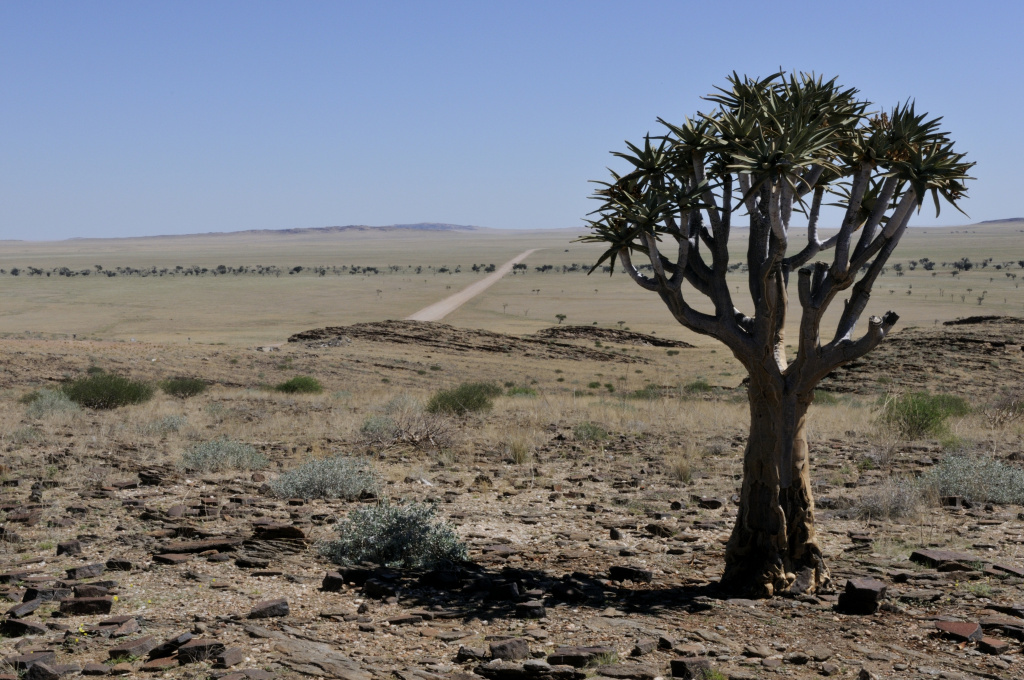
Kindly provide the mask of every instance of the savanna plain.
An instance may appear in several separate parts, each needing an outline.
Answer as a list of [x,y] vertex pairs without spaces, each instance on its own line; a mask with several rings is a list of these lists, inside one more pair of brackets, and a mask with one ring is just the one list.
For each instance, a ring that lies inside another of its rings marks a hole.
[[[874,290],[868,313],[898,312],[898,328],[869,357],[828,377],[816,395],[809,422],[817,527],[836,592],[759,601],[730,598],[716,587],[736,509],[748,420],[743,369],[722,346],[679,327],[660,301],[618,272],[589,271],[601,249],[574,241],[582,232],[433,228],[362,228],[50,242],[0,241],[0,592],[11,602],[0,624],[0,675],[92,674],[188,678],[573,679],[840,677],[1024,678],[1024,290],[1024,219],[955,227],[910,229]],[[438,322],[402,321],[530,249],[537,249],[507,275]],[[838,594],[857,579],[870,579],[878,602],[859,613],[838,605]],[[740,261],[746,235],[737,229],[733,261]],[[741,291],[747,274],[738,266],[729,279]]]

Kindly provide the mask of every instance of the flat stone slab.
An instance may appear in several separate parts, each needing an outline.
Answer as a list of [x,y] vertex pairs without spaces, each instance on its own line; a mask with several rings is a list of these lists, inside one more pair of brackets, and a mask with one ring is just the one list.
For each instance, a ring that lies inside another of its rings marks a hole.
[[968,563],[985,561],[974,555],[954,551],[934,549],[923,549],[914,551],[910,554],[910,560],[929,567],[936,567],[941,564],[947,562],[964,562]]
[[980,640],[983,636],[981,624],[974,622],[962,622],[936,621],[935,624],[936,629],[946,636],[963,641],[969,641]]
[[196,541],[176,542],[167,544],[159,548],[157,552],[161,554],[174,553],[198,553],[210,550],[215,550],[221,552],[231,551],[243,543],[243,538],[221,538]]
[[124,642],[112,648],[108,649],[108,658],[113,659],[124,657],[140,657],[146,654],[159,645],[154,636],[144,636],[144,637]]

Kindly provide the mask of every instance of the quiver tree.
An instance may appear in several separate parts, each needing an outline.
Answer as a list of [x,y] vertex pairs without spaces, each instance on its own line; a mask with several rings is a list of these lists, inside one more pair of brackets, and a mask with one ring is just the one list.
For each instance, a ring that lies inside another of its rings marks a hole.
[[[723,342],[747,369],[750,422],[738,516],[727,547],[723,587],[754,596],[809,592],[828,587],[831,581],[815,535],[805,424],[816,384],[832,370],[873,350],[898,320],[894,312],[870,317],[862,334],[856,328],[876,280],[926,195],[931,192],[938,212],[941,198],[956,207],[970,167],[935,120],[916,113],[913,103],[902,104],[885,113],[873,113],[855,91],[811,75],[778,74],[759,80],[733,74],[728,85],[706,98],[718,108],[677,126],[659,119],[667,131],[614,155],[628,162],[631,171],[602,184],[593,197],[602,202],[585,240],[609,245],[591,271],[609,260],[613,273],[617,259],[636,284],[659,295],[680,325]],[[729,242],[733,215],[747,220],[745,264],[749,300],[735,301],[726,280],[730,262]],[[794,271],[801,310],[796,354],[787,357],[784,332],[789,304],[789,277]],[[819,235],[819,214],[827,198],[842,209],[842,222],[828,239]],[[836,328],[821,335],[822,317],[840,294],[845,298]],[[806,239],[790,231],[794,212],[806,226]]]

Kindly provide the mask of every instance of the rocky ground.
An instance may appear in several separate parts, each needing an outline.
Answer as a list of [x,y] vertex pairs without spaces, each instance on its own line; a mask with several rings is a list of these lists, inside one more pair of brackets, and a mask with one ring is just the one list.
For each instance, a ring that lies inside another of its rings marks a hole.
[[[716,586],[738,498],[736,464],[744,440],[741,427],[714,445],[705,472],[686,485],[667,475],[662,452],[634,433],[614,432],[600,444],[579,439],[572,424],[554,414],[529,465],[514,465],[497,455],[441,464],[414,450],[393,452],[381,461],[391,499],[432,500],[469,546],[470,563],[455,571],[415,573],[369,566],[343,568],[324,559],[315,548],[358,503],[275,498],[265,485],[277,472],[190,474],[155,453],[169,444],[106,444],[97,419],[55,433],[69,443],[38,448],[35,464],[13,464],[25,447],[7,445],[0,494],[0,591],[10,603],[0,626],[0,651],[9,677],[49,678],[109,674],[179,678],[292,678],[506,680],[607,678],[641,680],[665,677],[763,678],[783,677],[1024,678],[1024,516],[1019,506],[973,505],[949,498],[908,519],[876,522],[858,511],[857,499],[882,487],[892,473],[913,476],[931,468],[943,454],[938,442],[902,442],[883,468],[863,464],[877,446],[860,433],[814,441],[814,461],[820,538],[832,572],[834,593],[756,601],[727,598]],[[87,362],[70,347],[6,345],[4,379],[9,390],[34,369],[54,378]],[[321,346],[294,361],[305,366],[337,366],[361,346],[359,338],[334,348],[320,338],[302,338]],[[88,360],[117,357],[143,375],[154,347],[90,347]],[[216,376],[230,356],[220,348],[181,349],[180,365],[204,365]],[[286,441],[265,446],[284,465],[295,452]],[[1020,361],[998,346],[1000,370]]]

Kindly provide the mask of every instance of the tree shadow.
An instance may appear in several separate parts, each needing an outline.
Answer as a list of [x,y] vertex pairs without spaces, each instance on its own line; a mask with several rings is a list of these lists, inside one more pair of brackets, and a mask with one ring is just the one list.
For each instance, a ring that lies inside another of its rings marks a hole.
[[[401,570],[367,565],[340,569],[337,573],[344,582],[360,588],[366,597],[381,600],[396,598],[404,605],[441,618],[478,619],[507,618],[541,618],[544,608],[562,605],[603,611],[610,607],[624,614],[695,613],[712,609],[713,601],[726,599],[728,595],[715,583],[664,586],[654,583],[609,580],[607,576],[576,571],[559,578],[546,571],[509,567],[497,568],[468,563],[449,568],[426,571]],[[336,590],[340,582],[335,578],[329,586],[325,578],[324,590]]]

